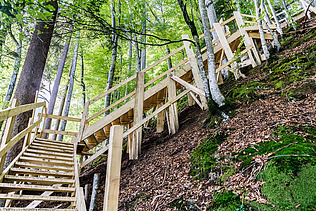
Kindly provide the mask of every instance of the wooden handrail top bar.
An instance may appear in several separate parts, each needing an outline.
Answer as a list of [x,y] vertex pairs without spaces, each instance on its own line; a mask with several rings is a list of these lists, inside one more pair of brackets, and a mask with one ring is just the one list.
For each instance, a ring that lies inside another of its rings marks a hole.
[[255,18],[256,18],[256,16],[245,14],[241,14],[242,17]]
[[107,91],[101,94],[89,101],[87,103],[90,105],[102,98],[119,88],[123,86],[129,82],[135,79],[136,77],[136,75],[134,75],[130,77],[124,81],[123,81],[110,89]]
[[253,24],[257,24],[257,22],[244,20],[244,23]]
[[232,17],[226,20],[219,24],[222,26],[223,26],[232,21],[235,20],[235,16],[232,16]]
[[[90,105],[102,98],[119,88],[123,86],[129,82],[135,79],[136,77],[136,75],[134,75],[124,81],[113,87],[107,91],[99,95],[88,102],[86,102]],[[141,71],[141,72],[145,72],[151,69],[172,56],[184,49],[184,46],[182,46],[177,49],[169,54],[165,56],[161,59],[153,63],[153,64],[142,70]]]
[[35,103],[23,105],[13,108],[8,108],[4,110],[0,111],[0,121],[6,120],[7,119],[13,116],[15,116],[21,113],[34,109],[47,105],[46,104],[45,102],[41,102],[39,103]]
[[[76,122],[81,122],[81,118],[73,117],[68,117],[56,115],[47,114],[43,114],[43,117],[45,117],[53,119],[57,119]],[[41,114],[40,112],[39,115]]]
[[166,60],[172,56],[179,52],[185,48],[186,47],[182,46],[180,47],[169,54],[165,56],[159,60],[155,62],[151,65],[142,70],[141,71],[141,72],[145,72],[151,69],[156,66],[162,62]]

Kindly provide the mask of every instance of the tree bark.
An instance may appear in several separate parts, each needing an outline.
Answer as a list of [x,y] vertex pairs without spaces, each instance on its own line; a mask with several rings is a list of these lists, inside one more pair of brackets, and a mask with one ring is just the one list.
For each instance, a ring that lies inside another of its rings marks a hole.
[[275,48],[276,46],[276,48],[278,52],[280,48],[280,44],[277,37],[275,33],[273,32],[272,31],[268,24],[267,24],[265,20],[262,20],[263,24],[264,23],[267,28],[269,32],[273,37]]
[[82,92],[82,105],[83,109],[86,102],[86,90],[84,80],[84,64],[83,55],[83,51],[81,51],[81,76],[80,81]]
[[[64,93],[62,98],[61,101],[58,113],[58,114],[56,115],[61,116],[63,112],[63,110],[65,103],[66,98],[69,84],[69,79],[64,89]],[[58,130],[59,128],[60,123],[60,119],[57,119],[56,122],[54,130]],[[55,140],[56,140],[57,136],[57,134],[53,134],[52,139]]]
[[[144,5],[142,19],[142,33],[145,34],[146,34],[147,28],[147,22],[146,24],[147,18],[147,12],[146,5]],[[146,67],[146,45],[142,45],[141,54],[141,69],[145,69]],[[144,43],[146,43],[146,37],[145,35],[141,35],[141,36],[140,40]]]
[[277,26],[277,29],[281,35],[283,35],[283,31],[279,21],[276,15],[276,13],[273,6],[271,2],[271,0],[267,0],[269,6],[274,19]]
[[8,30],[8,28],[5,23],[1,22],[0,23],[0,28],[1,26],[0,33],[0,63],[1,63],[3,48],[3,47],[5,43],[6,38]]
[[206,100],[209,101],[210,101],[211,97],[208,79],[207,78],[203,62],[201,51],[200,52],[199,38],[196,27],[193,20],[191,20],[187,12],[186,4],[184,4],[183,0],[178,0],[178,3],[180,7],[185,21],[189,27],[192,35],[195,42],[194,43],[195,51],[199,68],[200,71],[203,84],[203,88],[205,93]]
[[264,35],[264,33],[262,23],[261,16],[260,18],[261,13],[260,9],[259,0],[254,0],[254,3],[256,11],[256,19],[258,23],[258,25],[260,37],[261,42],[264,54],[267,60],[269,59],[270,55],[266,42]]
[[[68,52],[70,44],[71,36],[72,35],[68,35],[66,39],[66,41],[63,50],[58,68],[58,69],[54,83],[48,106],[47,110],[47,114],[53,114],[53,112],[57,96],[62,75]],[[51,118],[47,118],[45,124],[45,129],[50,129],[52,120]],[[43,133],[43,137],[45,140],[48,136],[49,135],[45,133],[44,135]]]
[[212,98],[219,107],[223,106],[225,103],[224,104],[225,99],[223,95],[221,93],[217,83],[216,73],[215,60],[214,51],[212,41],[212,36],[210,32],[210,25],[208,21],[206,8],[205,5],[204,0],[199,0],[199,6],[202,20],[202,24],[204,29],[205,41],[207,49],[208,67],[208,73],[209,85]]
[[96,199],[97,195],[97,191],[99,187],[99,175],[100,175],[99,173],[95,173],[94,175],[93,182],[93,186],[92,191],[90,204],[89,211],[94,211],[95,209]]
[[[112,88],[113,84],[114,75],[116,64],[117,56],[117,52],[118,38],[117,36],[113,34],[112,37],[112,61],[108,75],[108,78],[106,90],[108,90]],[[113,4],[112,2],[111,7],[112,26],[114,29],[116,25],[115,17],[114,8],[114,2]],[[104,106],[105,108],[109,106],[111,101],[111,93],[105,96],[105,104]],[[110,112],[108,111],[104,114],[106,115]]]
[[[76,68],[78,54],[79,42],[79,33],[78,31],[76,39],[76,43],[75,47],[74,54],[71,67],[69,83],[69,88],[68,90],[66,103],[64,111],[63,116],[67,117],[69,112],[72,95],[72,93],[74,85],[74,80]],[[63,119],[59,130],[61,131],[65,131],[67,121]],[[62,141],[63,139],[63,135],[59,135],[58,137],[58,141]]]
[[[43,6],[50,5],[55,9],[53,11],[49,11],[52,13],[52,17],[49,21],[41,20],[37,22],[35,28],[25,60],[18,83],[16,88],[15,97],[21,105],[32,103],[34,102],[36,91],[39,90],[49,48],[54,28],[58,7],[57,0],[50,0],[52,1],[45,2]],[[17,134],[28,126],[29,119],[32,114],[32,110],[24,113],[17,116],[13,130],[13,136]],[[17,144],[8,151],[5,164],[5,167],[12,161],[21,150],[23,145],[22,138]]]

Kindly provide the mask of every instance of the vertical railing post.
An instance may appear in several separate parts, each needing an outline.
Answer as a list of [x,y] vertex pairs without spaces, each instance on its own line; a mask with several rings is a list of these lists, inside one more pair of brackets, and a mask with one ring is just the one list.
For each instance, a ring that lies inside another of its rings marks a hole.
[[109,144],[109,148],[107,162],[107,166],[105,186],[104,203],[103,207],[103,211],[111,211],[118,210],[119,187],[120,185],[121,162],[122,154],[123,130],[123,126],[119,125],[116,125],[111,127],[110,131]]
[[[177,102],[173,103],[169,106],[169,118],[170,124],[171,134],[174,134],[178,131],[179,127],[178,115],[177,106]],[[169,72],[168,77],[168,95],[169,101],[174,98],[176,97],[176,83],[172,78],[171,80],[171,75]]]
[[[137,73],[136,82],[136,92],[135,97],[134,114],[134,118],[133,125],[135,125],[142,120],[143,114],[144,94],[144,72],[139,72]],[[132,153],[130,153],[130,159],[137,159],[141,152],[142,131],[142,126],[133,133],[132,138],[133,136],[132,145]]]
[[254,67],[261,64],[261,58],[258,51],[257,51],[254,43],[252,39],[247,32],[244,27],[245,24],[242,17],[240,12],[234,11],[234,14],[236,22],[240,32],[241,36],[244,36],[244,43],[246,47],[247,47],[251,46],[252,48],[247,52],[252,64],[252,67]]
[[[164,111],[163,111],[157,114],[157,133],[160,133],[164,131],[164,126],[165,118]],[[160,107],[165,103],[161,102],[157,105]]]
[[[17,116],[13,116],[9,118],[8,118],[6,122],[4,131],[2,136],[1,147],[2,148],[11,140],[11,136],[13,131],[14,124],[16,117]],[[0,174],[3,170],[4,165],[5,161],[7,152],[1,157],[0,164]],[[11,104],[11,108],[17,107],[18,105],[19,104],[17,99],[15,98],[14,98]]]
[[[186,52],[190,65],[192,69],[192,72],[196,85],[198,88],[203,90],[203,84],[202,79],[197,62],[195,55],[193,51],[190,47],[190,42],[188,41],[184,41],[184,44]],[[201,99],[204,110],[205,109],[207,109],[207,102],[205,97],[204,97]],[[182,39],[186,39],[188,40],[190,39],[188,35],[182,35]]]

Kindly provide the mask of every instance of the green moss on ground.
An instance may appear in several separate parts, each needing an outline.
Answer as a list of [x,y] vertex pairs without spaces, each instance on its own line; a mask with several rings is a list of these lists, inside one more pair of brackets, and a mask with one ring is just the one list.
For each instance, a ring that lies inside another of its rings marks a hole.
[[248,206],[242,205],[244,204],[240,196],[238,196],[234,194],[230,191],[221,191],[221,192],[214,194],[214,198],[212,202],[208,208],[207,209],[207,210],[226,211],[231,210],[236,211],[240,211],[249,210]]

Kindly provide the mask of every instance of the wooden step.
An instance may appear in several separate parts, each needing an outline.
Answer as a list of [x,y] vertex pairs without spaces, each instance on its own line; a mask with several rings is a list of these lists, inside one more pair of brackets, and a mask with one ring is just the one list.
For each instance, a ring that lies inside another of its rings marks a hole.
[[63,144],[61,143],[63,142],[57,143],[47,141],[39,140],[35,139],[33,143],[37,143],[49,145],[54,146],[58,146],[62,147],[73,148],[73,145]]
[[46,147],[36,146],[34,146],[33,143],[30,147],[31,149],[35,149],[40,150],[52,152],[67,153],[72,154],[73,152],[74,151],[67,150],[55,149]]
[[74,197],[70,197],[52,196],[47,196],[33,195],[29,195],[7,194],[0,194],[0,199],[20,200],[32,200],[49,201],[67,202],[75,202],[76,200],[76,198]]
[[28,152],[40,154],[46,155],[57,156],[66,157],[73,158],[73,153],[64,153],[54,152],[42,150],[32,149],[27,149],[26,152]]
[[5,190],[8,192],[20,190],[24,190],[41,191],[45,191],[62,192],[75,192],[75,188],[63,187],[46,186],[40,185],[33,185],[23,184],[5,183],[0,183],[0,188],[1,190]]
[[69,147],[65,147],[52,145],[40,143],[33,142],[32,145],[33,146],[43,147],[52,149],[65,150],[69,151],[73,151],[73,148]]
[[74,173],[72,172],[53,171],[35,170],[31,169],[17,168],[11,168],[10,171],[11,172],[15,174],[33,175],[49,176],[64,177],[74,177]]
[[51,170],[64,171],[72,172],[74,171],[74,167],[57,166],[48,165],[36,164],[24,162],[16,162],[15,165],[16,166],[29,168],[40,169],[40,170],[43,169]]
[[105,135],[104,131],[102,127],[100,130],[96,132],[96,138],[99,143],[107,138],[106,133]]
[[57,160],[49,159],[44,159],[31,157],[21,156],[20,159],[20,161],[25,162],[40,164],[54,165],[63,166],[73,166],[74,164],[73,162],[69,162]]
[[23,152],[23,156],[30,157],[45,159],[49,159],[58,160],[72,162],[73,160],[73,158],[67,157],[57,156],[53,156],[38,154],[25,152],[24,154]]
[[50,139],[36,138],[36,140],[42,141],[55,143],[60,144],[68,145],[73,146],[73,144],[69,142],[62,142]]
[[74,180],[72,179],[54,178],[42,177],[35,177],[25,176],[21,176],[5,175],[4,178],[6,181],[10,181],[27,182],[31,182],[45,184],[73,184],[74,182]]

